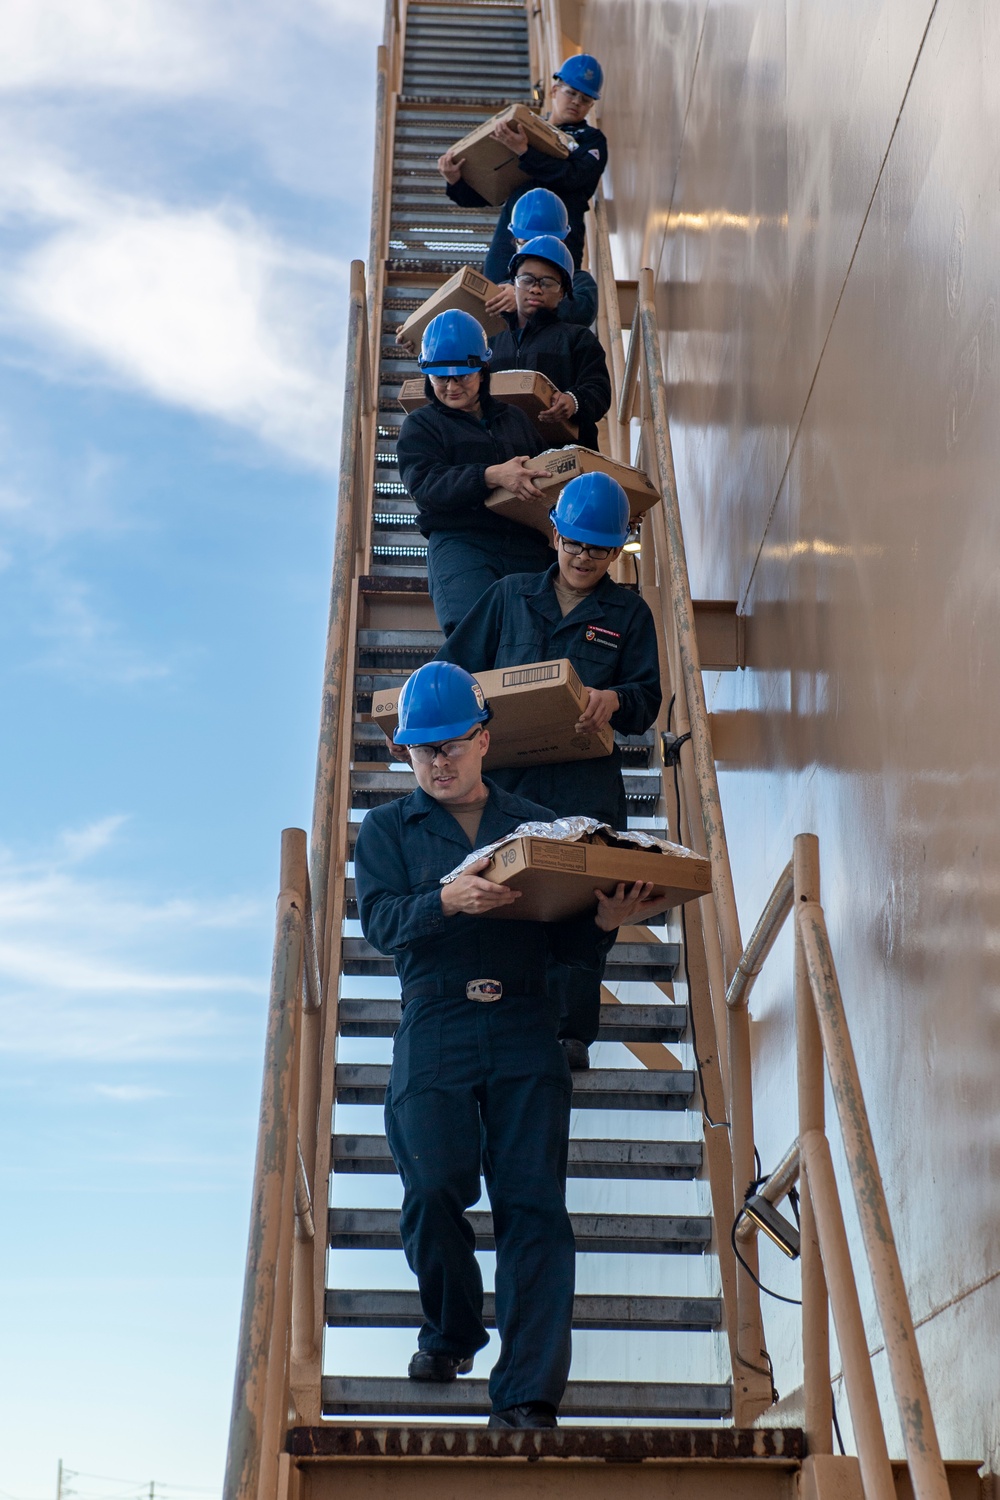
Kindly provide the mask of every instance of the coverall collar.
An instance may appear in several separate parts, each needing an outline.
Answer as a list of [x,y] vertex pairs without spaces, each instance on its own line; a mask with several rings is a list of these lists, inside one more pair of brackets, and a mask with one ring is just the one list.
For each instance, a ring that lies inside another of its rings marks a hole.
[[[529,606],[547,620],[558,625],[573,620],[579,604],[564,618],[555,594],[554,583],[559,572],[558,563],[554,563],[545,572],[535,575],[527,575],[519,590]],[[590,618],[602,618],[605,612],[603,605],[611,597],[616,586],[608,573],[582,603],[586,603]]]
[[[444,804],[438,802],[418,786],[407,799],[403,817],[407,823],[422,821],[427,831],[454,843],[466,853],[471,847],[463,829]],[[482,846],[508,835],[511,818],[522,821],[518,806],[520,799],[513,797],[486,777],[482,778],[490,794],[484,806],[477,838],[478,845]]]

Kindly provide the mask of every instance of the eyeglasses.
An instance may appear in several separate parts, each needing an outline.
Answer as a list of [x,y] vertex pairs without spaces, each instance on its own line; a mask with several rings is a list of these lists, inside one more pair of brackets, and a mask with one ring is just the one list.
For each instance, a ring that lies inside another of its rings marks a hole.
[[464,386],[468,384],[480,371],[472,371],[466,374],[445,376],[432,374],[430,377],[433,384],[437,385],[444,386],[451,382]]
[[524,272],[515,276],[514,280],[516,284],[526,290],[537,285],[542,291],[546,292],[556,289],[562,289],[563,285],[561,280],[551,277],[537,277],[529,273]]
[[594,560],[606,560],[615,549],[610,547],[587,545],[565,538],[559,535],[559,544],[566,553],[571,556],[585,555]]
[[557,91],[562,93],[567,103],[584,103],[589,106],[595,102],[592,97],[572,88],[568,85],[558,80],[553,86],[553,93]]
[[471,735],[439,744],[409,745],[410,753],[414,762],[423,765],[430,765],[438,756],[443,760],[456,760],[465,756],[482,730],[481,724],[475,728]]

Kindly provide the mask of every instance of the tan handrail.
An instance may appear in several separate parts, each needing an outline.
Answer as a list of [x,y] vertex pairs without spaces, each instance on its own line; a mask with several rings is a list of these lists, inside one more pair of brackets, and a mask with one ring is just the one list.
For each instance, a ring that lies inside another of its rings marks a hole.
[[[915,1500],[948,1500],[949,1492],[901,1268],[822,907],[816,900],[796,903],[796,928],[850,1170],[851,1181],[883,1334]],[[803,1159],[811,1189],[819,1183],[835,1187],[827,1150],[808,1132],[802,1135]],[[867,1353],[863,1326],[857,1331]]]
[[251,1217],[223,1500],[244,1500],[268,1492],[266,1468],[277,1460],[286,1413],[280,1400],[286,1378],[285,1358],[275,1358],[274,1329],[287,1327],[287,1304],[291,1265],[291,1198],[297,1155],[295,1100],[298,1068],[298,1027],[303,976],[305,888],[307,878],[305,833],[291,828],[282,834],[281,888],[278,900]]

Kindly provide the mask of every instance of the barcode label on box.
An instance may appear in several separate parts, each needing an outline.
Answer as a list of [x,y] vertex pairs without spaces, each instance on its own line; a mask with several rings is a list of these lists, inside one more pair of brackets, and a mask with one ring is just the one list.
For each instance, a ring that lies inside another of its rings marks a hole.
[[585,872],[587,867],[585,846],[560,844],[541,840],[531,840],[531,861],[534,867],[577,872]]
[[539,665],[534,665],[516,669],[504,670],[501,684],[503,688],[521,686],[558,679],[561,665],[557,662]]

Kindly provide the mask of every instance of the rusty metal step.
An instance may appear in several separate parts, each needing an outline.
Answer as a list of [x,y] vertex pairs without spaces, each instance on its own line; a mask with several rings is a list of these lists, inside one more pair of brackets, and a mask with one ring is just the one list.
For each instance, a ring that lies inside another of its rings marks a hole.
[[[702,1160],[702,1143],[697,1141],[657,1141],[638,1139],[598,1139],[574,1137],[569,1140],[567,1175],[574,1178],[646,1180],[691,1180],[699,1176]],[[396,1169],[384,1135],[345,1135],[332,1137],[332,1168],[336,1173],[355,1175],[395,1175]]]
[[[322,1377],[323,1416],[354,1415],[390,1415],[405,1418],[417,1415],[485,1417],[490,1405],[486,1380],[461,1379],[447,1386],[389,1377],[330,1376]],[[560,1418],[651,1419],[682,1418],[716,1420],[727,1417],[731,1409],[730,1388],[726,1385],[637,1382],[570,1381],[560,1407]]]
[[[611,950],[604,975],[608,982],[628,981],[668,982],[673,978],[680,956],[680,948],[678,943],[636,942],[617,942]],[[380,953],[363,938],[347,937],[343,939],[342,972],[347,975],[367,975],[394,976],[395,969],[391,958]]]
[[[573,1107],[595,1109],[680,1110],[688,1107],[695,1091],[695,1074],[686,1070],[616,1069],[593,1069],[573,1074]],[[335,1075],[336,1098],[340,1104],[383,1104],[390,1071],[387,1064],[367,1064],[341,1063],[336,1066]]]
[[[668,1003],[634,1004],[608,1002],[601,1005],[599,1041],[631,1043],[657,1042],[669,1043],[681,1041],[687,1032],[687,1007]],[[401,1007],[399,998],[342,997],[338,1004],[338,1029],[343,1036],[391,1037],[400,1023]]]
[[[574,1299],[573,1328],[582,1330],[675,1331],[708,1331],[720,1327],[722,1315],[721,1298],[612,1295],[580,1295]],[[349,1289],[345,1290],[328,1290],[325,1299],[325,1320],[328,1327],[379,1327],[419,1328],[424,1321],[418,1291]],[[487,1326],[496,1327],[495,1296],[487,1292],[484,1296],[483,1319]]]
[[[621,1254],[704,1254],[711,1245],[712,1221],[708,1216],[689,1215],[685,1216],[570,1213],[578,1253]],[[328,1213],[328,1242],[331,1249],[401,1250],[398,1209],[334,1207]],[[472,1210],[466,1216],[474,1231],[478,1250],[495,1249],[492,1213]]]

